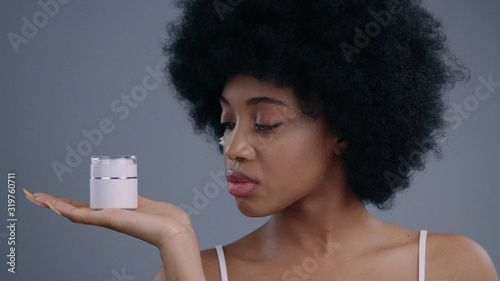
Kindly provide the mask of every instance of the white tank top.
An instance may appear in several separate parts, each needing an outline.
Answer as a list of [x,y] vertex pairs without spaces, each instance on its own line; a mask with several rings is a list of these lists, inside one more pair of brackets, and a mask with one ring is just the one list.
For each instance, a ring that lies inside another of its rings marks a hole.
[[[419,238],[418,271],[418,281],[425,281],[425,258],[426,246],[427,230],[421,230],[420,233]],[[228,281],[227,269],[223,249],[221,245],[217,245],[216,248],[219,264],[221,277],[221,281]]]

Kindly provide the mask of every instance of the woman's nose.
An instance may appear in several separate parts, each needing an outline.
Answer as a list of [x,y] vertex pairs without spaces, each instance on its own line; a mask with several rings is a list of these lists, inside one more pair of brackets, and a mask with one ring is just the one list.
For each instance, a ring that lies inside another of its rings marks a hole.
[[243,126],[237,124],[231,132],[227,133],[224,139],[224,153],[227,158],[234,161],[252,161],[255,157],[255,153],[254,149],[251,144],[250,139],[250,129]]

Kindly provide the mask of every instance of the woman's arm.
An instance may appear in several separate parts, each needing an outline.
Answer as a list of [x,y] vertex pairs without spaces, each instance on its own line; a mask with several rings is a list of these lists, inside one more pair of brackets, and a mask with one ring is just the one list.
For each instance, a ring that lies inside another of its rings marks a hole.
[[183,231],[169,239],[164,245],[160,245],[159,249],[161,258],[163,262],[163,268],[167,281],[174,280],[206,280],[204,275],[200,253],[196,237],[193,231]]
[[53,211],[75,223],[95,225],[104,227],[133,236],[153,245],[159,249],[161,258],[166,272],[166,280],[205,281],[197,240],[189,216],[180,208],[172,204],[150,200],[139,195],[138,208],[131,210],[108,208],[110,209],[90,209],[88,203],[54,197],[48,194],[38,193],[32,195],[27,192],[27,198],[40,207],[50,207]]

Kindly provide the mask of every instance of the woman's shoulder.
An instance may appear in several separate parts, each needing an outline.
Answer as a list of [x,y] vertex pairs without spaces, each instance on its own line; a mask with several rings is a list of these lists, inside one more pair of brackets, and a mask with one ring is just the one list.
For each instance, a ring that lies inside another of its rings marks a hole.
[[207,281],[217,281],[221,280],[219,262],[216,250],[215,248],[209,248],[211,249],[207,249],[200,252],[202,261],[203,268],[205,275]]
[[[462,235],[442,233],[434,233],[430,232],[427,236],[426,249],[426,280],[468,280],[499,281],[493,262],[484,248],[472,239]],[[217,281],[221,280],[219,261],[215,247],[200,251],[204,270],[207,281]],[[400,243],[404,240],[397,242],[410,247],[411,250],[418,243],[418,232],[408,230],[408,234],[412,234],[405,243]],[[225,251],[235,247],[239,248],[242,241],[238,241],[241,243],[232,243],[225,246]],[[165,280],[163,279],[153,279],[156,280]]]
[[[228,256],[234,260],[247,260],[250,258],[248,256],[241,253],[246,253],[248,254],[255,251],[256,240],[256,230],[239,239],[228,244],[223,246],[223,253],[225,257],[226,263]],[[216,248],[210,248],[200,252],[202,261],[203,267],[207,281],[220,281],[221,279],[219,260]]]
[[472,239],[462,235],[442,233],[428,233],[426,249],[426,270],[428,279],[433,280],[486,280],[497,281],[498,277],[492,261],[485,249]]
[[[217,255],[215,247],[207,250],[200,251],[202,262],[203,270],[207,281],[217,281],[221,280],[219,268],[219,264]],[[155,274],[152,280],[155,281],[166,281],[166,274],[163,266],[161,266]]]

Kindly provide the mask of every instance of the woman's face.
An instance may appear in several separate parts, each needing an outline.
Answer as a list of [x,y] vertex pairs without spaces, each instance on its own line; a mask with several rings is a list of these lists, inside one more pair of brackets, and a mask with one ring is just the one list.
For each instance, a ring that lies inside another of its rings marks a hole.
[[230,193],[235,195],[238,208],[245,215],[254,217],[270,215],[308,199],[321,198],[324,192],[333,188],[339,177],[340,163],[338,156],[342,145],[329,131],[323,118],[313,119],[303,114],[298,100],[290,88],[279,88],[268,82],[264,82],[247,76],[237,75],[227,82],[220,99],[222,109],[221,122],[227,126],[223,139],[225,164]]

